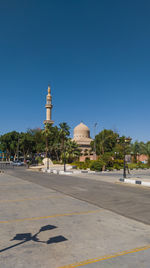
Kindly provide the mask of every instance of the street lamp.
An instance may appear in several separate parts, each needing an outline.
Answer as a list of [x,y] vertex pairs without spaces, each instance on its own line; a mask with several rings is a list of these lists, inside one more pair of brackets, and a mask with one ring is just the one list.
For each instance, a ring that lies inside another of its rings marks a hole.
[[66,149],[64,145],[64,172],[66,172]]
[[[124,159],[123,157],[124,163],[123,174],[123,178],[126,178],[126,158],[125,160],[126,152],[126,145],[128,145],[131,141],[132,139],[129,137],[125,137],[123,143],[120,143],[123,145],[123,149]],[[118,144],[119,143],[121,142],[121,138],[118,137],[117,140]]]

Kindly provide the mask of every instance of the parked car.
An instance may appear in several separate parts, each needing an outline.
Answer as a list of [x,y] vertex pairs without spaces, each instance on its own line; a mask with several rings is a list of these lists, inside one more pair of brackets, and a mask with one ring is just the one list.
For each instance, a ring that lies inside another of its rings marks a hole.
[[17,161],[13,161],[12,164],[14,166],[23,166],[25,164],[23,162]]

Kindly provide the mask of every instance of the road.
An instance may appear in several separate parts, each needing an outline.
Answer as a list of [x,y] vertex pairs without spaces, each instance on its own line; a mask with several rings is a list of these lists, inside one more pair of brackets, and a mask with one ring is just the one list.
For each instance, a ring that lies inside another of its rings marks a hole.
[[85,201],[89,203],[116,213],[125,217],[130,218],[149,225],[150,223],[150,215],[149,211],[150,205],[150,189],[137,186],[130,186],[117,184],[101,181],[94,180],[94,174],[93,176],[93,180],[78,177],[68,176],[63,176],[30,171],[20,167],[12,169],[8,169],[6,172],[9,174],[19,178],[26,181],[32,182],[44,187],[49,188],[73,197],[80,200]]

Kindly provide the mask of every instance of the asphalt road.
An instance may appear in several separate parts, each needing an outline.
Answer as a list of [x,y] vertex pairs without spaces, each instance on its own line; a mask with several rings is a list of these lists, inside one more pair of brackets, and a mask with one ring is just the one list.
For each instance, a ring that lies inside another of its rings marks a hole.
[[150,189],[136,186],[130,186],[117,184],[101,181],[94,180],[94,174],[93,176],[93,180],[78,177],[68,176],[63,176],[30,171],[20,167],[12,169],[8,169],[7,171],[9,174],[24,180],[32,182],[47,188],[53,189],[63,193],[71,196],[77,199],[85,201],[91,204],[97,205],[97,206],[114,212],[121,215],[144,223],[150,225]]

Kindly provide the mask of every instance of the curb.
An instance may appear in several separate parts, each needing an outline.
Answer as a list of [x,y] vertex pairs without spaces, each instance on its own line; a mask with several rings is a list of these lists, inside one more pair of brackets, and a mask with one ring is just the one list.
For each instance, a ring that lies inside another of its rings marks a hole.
[[139,180],[126,179],[120,178],[119,181],[122,182],[132,184],[140,185],[150,187],[150,182],[147,182]]
[[90,174],[96,174],[98,173],[94,171],[80,170],[68,170],[64,172],[65,171],[53,169],[49,169],[47,170],[46,168],[42,168],[41,171],[45,173],[49,173],[53,174],[51,173],[55,174],[64,175],[79,174],[83,173]]

